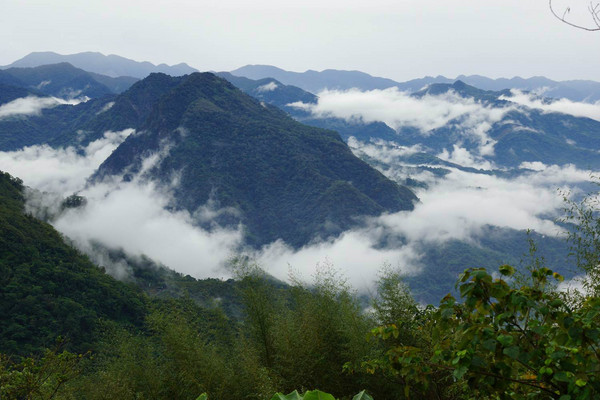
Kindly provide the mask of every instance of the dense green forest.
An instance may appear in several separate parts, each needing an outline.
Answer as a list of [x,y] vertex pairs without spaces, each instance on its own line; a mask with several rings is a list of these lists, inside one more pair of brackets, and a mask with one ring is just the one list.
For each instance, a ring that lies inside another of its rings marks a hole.
[[2,290],[0,294],[0,399],[197,399],[203,393],[210,399],[240,399],[303,398],[327,398],[325,391],[340,399],[408,399],[591,399],[600,397],[600,279],[597,269],[600,247],[598,223],[592,197],[569,205],[565,222],[576,226],[569,239],[582,273],[586,273],[582,291],[559,291],[557,284],[563,277],[547,268],[531,242],[531,262],[520,271],[505,264],[492,273],[478,268],[466,270],[457,281],[458,298],[448,294],[434,307],[416,303],[402,277],[384,265],[368,307],[332,265],[322,264],[309,284],[292,278],[290,285],[275,281],[247,258],[232,258],[235,281],[197,280],[139,260],[128,283],[116,281],[68,245],[51,226],[24,213],[23,182],[4,173],[0,177],[0,275]]

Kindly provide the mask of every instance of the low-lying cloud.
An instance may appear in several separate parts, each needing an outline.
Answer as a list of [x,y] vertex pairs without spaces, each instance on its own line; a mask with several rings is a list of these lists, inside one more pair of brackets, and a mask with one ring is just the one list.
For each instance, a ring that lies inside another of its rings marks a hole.
[[585,117],[599,121],[600,121],[600,102],[593,103],[579,102],[575,102],[565,98],[557,100],[546,101],[533,93],[526,93],[516,89],[511,89],[511,96],[500,96],[501,99],[510,101],[530,108],[542,110],[547,113],[555,112],[572,115],[578,117]]
[[[350,230],[335,238],[312,243],[300,249],[294,249],[279,241],[258,250],[244,250],[270,273],[282,280],[287,279],[290,268],[308,281],[316,271],[318,263],[330,262],[342,271],[354,287],[364,290],[371,286],[380,267],[387,263],[407,274],[418,274],[422,267],[421,260],[424,248],[451,240],[462,240],[476,244],[485,228],[490,225],[514,229],[534,229],[540,233],[556,236],[561,230],[553,221],[564,205],[555,188],[562,187],[566,189],[589,180],[590,173],[571,166],[550,166],[539,163],[522,165],[530,169],[513,179],[449,168],[447,175],[436,175],[427,169],[404,163],[402,158],[420,151],[419,146],[405,147],[381,141],[365,144],[354,139],[350,141],[354,151],[377,161],[386,175],[399,181],[409,177],[423,182],[427,186],[416,190],[420,200],[413,212],[401,212],[368,219],[363,227]],[[76,191],[88,199],[86,207],[67,210],[54,220],[54,226],[99,263],[108,258],[97,252],[94,243],[100,243],[107,248],[120,249],[133,256],[146,256],[175,270],[199,278],[232,276],[227,267],[228,260],[243,247],[243,228],[221,228],[215,225],[210,231],[198,227],[199,215],[205,227],[212,216],[220,213],[209,205],[195,213],[172,210],[171,185],[164,182],[159,185],[137,177],[127,183],[117,179],[86,186],[86,179],[130,131],[107,132],[103,138],[82,149],[55,149],[45,146],[29,147],[16,152],[0,153],[0,168],[22,178],[26,184],[38,189],[68,195]],[[118,276],[125,276],[124,266],[117,265],[107,269]],[[161,161],[160,152],[144,163],[151,166]],[[167,153],[170,147],[166,144],[162,149]],[[31,206],[40,205],[39,198]]]
[[258,87],[257,88],[256,90],[259,92],[269,92],[274,90],[278,88],[278,85],[273,81]]
[[56,149],[46,145],[38,145],[26,147],[20,150],[8,152],[0,152],[0,169],[24,180],[25,184],[42,191],[54,192],[60,195],[66,196],[82,188],[88,178],[96,169],[128,135],[134,132],[133,128],[116,132],[108,131],[104,133],[103,137],[90,143],[84,148],[71,147]]
[[494,165],[484,157],[494,156],[495,140],[488,136],[489,131],[495,123],[501,121],[508,112],[515,109],[514,105],[495,107],[480,102],[471,97],[463,97],[451,90],[445,93],[437,95],[426,94],[422,96],[414,96],[395,87],[382,90],[361,91],[357,89],[342,91],[324,91],[318,94],[318,104],[308,104],[297,102],[289,105],[311,112],[314,117],[319,118],[337,117],[350,122],[383,122],[397,131],[405,127],[417,127],[423,136],[434,135],[436,129],[450,125],[461,138],[472,143],[477,147],[468,152],[459,142],[455,148],[438,156],[452,162],[459,162],[466,166],[489,169]]
[[[414,211],[389,214],[370,219],[365,227],[346,232],[338,238],[309,245],[297,251],[280,242],[267,246],[253,256],[270,272],[280,279],[285,279],[289,268],[308,278],[315,274],[318,263],[326,260],[342,269],[354,287],[363,290],[370,289],[377,272],[386,263],[404,273],[411,275],[417,274],[422,270],[421,257],[428,247],[441,245],[449,240],[461,240],[477,246],[488,226],[519,230],[532,229],[539,233],[554,237],[561,236],[564,230],[553,222],[561,215],[564,203],[556,188],[562,187],[566,190],[576,184],[589,181],[589,171],[579,170],[572,166],[546,166],[544,170],[527,172],[515,179],[500,178],[493,175],[470,173],[451,168],[449,173],[443,179],[426,172],[416,177],[427,179],[428,188],[417,191],[421,201],[415,206]],[[387,176],[402,173],[393,169],[386,171]],[[382,240],[392,245],[384,248],[379,247]]]
[[416,127],[426,133],[434,129],[439,128],[458,118],[464,118],[463,124],[470,127],[475,127],[484,123],[491,124],[501,119],[510,108],[495,108],[486,106],[472,98],[463,97],[452,91],[438,95],[427,94],[420,97],[411,96],[409,93],[400,91],[396,86],[381,90],[362,91],[355,89],[344,91],[328,90],[318,93],[318,104],[309,104],[298,102],[289,105],[310,111],[314,116],[322,118],[335,117],[351,121],[375,122],[380,120],[395,130],[407,126]]
[[5,104],[0,105],[0,119],[9,117],[22,115],[24,116],[39,115],[43,109],[55,107],[59,105],[63,105],[67,104],[71,105],[75,105],[81,102],[81,100],[66,100],[54,97],[46,97],[28,96],[26,97],[17,99]]
[[123,183],[103,182],[79,192],[88,199],[85,208],[69,210],[53,223],[56,228],[75,242],[81,249],[90,251],[90,243],[101,243],[110,249],[123,249],[128,255],[139,256],[144,255],[177,271],[197,278],[220,277],[230,277],[230,272],[223,267],[241,242],[241,230],[217,228],[209,232],[194,225],[194,218],[187,211],[169,211],[165,208],[170,204],[170,195],[150,182],[145,183],[135,181]]

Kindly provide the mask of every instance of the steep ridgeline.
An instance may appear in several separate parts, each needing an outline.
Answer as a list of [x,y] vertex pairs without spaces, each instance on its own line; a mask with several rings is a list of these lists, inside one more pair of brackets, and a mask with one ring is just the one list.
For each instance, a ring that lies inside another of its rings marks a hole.
[[366,123],[358,120],[350,122],[340,118],[331,117],[325,118],[313,118],[310,112],[300,107],[293,106],[294,103],[315,104],[318,100],[317,96],[298,87],[284,84],[274,78],[265,78],[257,80],[236,76],[226,72],[221,72],[217,75],[227,80],[247,94],[259,100],[277,107],[285,111],[294,118],[307,125],[336,131],[346,140],[351,136],[363,141],[367,141],[374,137],[386,140],[393,140],[397,137],[395,131],[382,122],[374,122]]
[[[84,146],[102,137],[107,130],[116,131],[139,127],[148,117],[158,98],[172,88],[178,78],[173,78],[160,74],[155,74],[145,80],[137,82],[128,90],[119,96],[111,95],[74,105],[60,105],[44,108],[31,115],[16,115],[0,116],[0,151],[16,150],[26,146],[48,144],[54,147],[69,146]],[[0,85],[0,89],[4,88],[11,89],[0,92],[0,99],[6,96],[7,102],[28,96],[44,96],[42,94],[13,86]]]
[[411,209],[416,198],[410,190],[394,183],[353,155],[337,133],[300,124],[278,109],[247,96],[228,82],[210,73],[197,73],[179,78],[153,74],[130,89],[134,93],[140,84],[150,87],[161,86],[163,93],[153,107],[146,121],[99,167],[94,179],[123,174],[125,179],[141,171],[144,160],[151,154],[162,153],[160,162],[143,172],[146,178],[169,184],[174,177],[178,177],[174,190],[176,206],[193,212],[208,202],[217,208],[235,209],[219,222],[231,224],[244,223],[247,242],[258,246],[281,238],[293,246],[303,246],[316,236],[336,235],[358,223],[358,217]]
[[0,171],[0,353],[24,355],[53,345],[58,335],[68,339],[68,348],[83,352],[90,349],[96,337],[100,319],[124,325],[138,325],[142,323],[146,308],[145,301],[140,291],[114,279],[92,264],[89,259],[64,243],[62,237],[51,226],[24,213],[24,189],[20,180]]

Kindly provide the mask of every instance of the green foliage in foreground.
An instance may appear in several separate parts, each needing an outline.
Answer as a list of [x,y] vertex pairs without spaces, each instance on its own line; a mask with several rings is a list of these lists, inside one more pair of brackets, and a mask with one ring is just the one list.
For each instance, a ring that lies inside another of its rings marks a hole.
[[[529,398],[570,400],[599,398],[600,391],[600,299],[595,297],[588,298],[576,306],[570,305],[565,296],[548,287],[548,278],[562,280],[561,276],[544,267],[532,271],[530,284],[514,288],[502,278],[494,278],[484,269],[469,269],[460,277],[459,286],[463,302],[459,304],[453,296],[446,296],[428,321],[433,340],[430,349],[402,344],[391,346],[383,357],[363,363],[363,367],[373,372],[377,370],[404,378],[407,395],[413,386],[426,391],[432,382],[432,377],[442,371],[450,372],[457,384],[461,382],[468,384],[469,397],[497,399],[518,399]],[[395,324],[373,329],[372,336],[384,340],[398,337],[401,331]],[[501,266],[500,273],[508,278],[516,272],[511,266]]]
[[[382,271],[370,312],[364,312],[355,294],[331,265],[320,265],[310,286],[297,279],[292,286],[274,284],[264,272],[244,259],[231,260],[236,271],[240,318],[229,318],[217,303],[202,303],[187,295],[178,299],[150,299],[109,277],[63,243],[53,229],[22,213],[22,182],[3,174],[0,178],[1,269],[0,312],[0,343],[13,354],[0,356],[0,399],[199,399],[241,399],[286,399],[399,399],[550,399],[567,400],[600,398],[600,306],[598,270],[600,226],[595,212],[588,212],[585,204],[568,216],[577,226],[569,238],[585,276],[586,293],[560,292],[556,286],[563,278],[535,258],[526,274],[506,264],[495,275],[481,268],[466,269],[456,285],[461,301],[448,294],[437,307],[422,307],[415,301],[399,275],[388,267]],[[39,347],[64,327],[75,327],[66,331],[71,341],[94,351],[81,356],[59,349],[40,351]],[[134,304],[139,323],[133,323],[122,309],[112,310],[113,305]],[[101,294],[112,295],[111,309],[103,309]]]

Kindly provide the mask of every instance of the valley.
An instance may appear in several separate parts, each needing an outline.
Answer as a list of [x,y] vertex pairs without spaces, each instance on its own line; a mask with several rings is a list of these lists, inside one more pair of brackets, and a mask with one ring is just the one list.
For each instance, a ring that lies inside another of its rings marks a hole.
[[[186,64],[158,65],[90,52],[64,56],[54,53],[33,53],[0,69],[0,265],[2,274],[0,353],[21,356],[46,353],[41,369],[61,354],[67,364],[53,363],[52,368],[87,371],[68,386],[75,397],[84,390],[92,398],[101,398],[104,390],[121,399],[142,391],[149,398],[189,398],[207,391],[212,398],[242,398],[247,387],[255,398],[265,398],[276,392],[315,388],[348,397],[367,387],[375,398],[399,398],[396,365],[386,365],[382,353],[396,346],[427,346],[421,328],[431,334],[454,306],[453,297],[466,299],[465,307],[482,303],[467,285],[489,284],[503,274],[509,282],[545,286],[536,270],[562,281],[551,285],[559,294],[581,284],[581,242],[573,241],[585,226],[568,212],[595,190],[600,169],[600,83],[543,79],[494,79],[473,75],[450,79],[440,76],[400,82],[355,71],[290,72],[273,66],[251,65],[227,72],[199,72]],[[452,398],[451,391],[469,392],[457,375],[439,374],[436,389],[412,387],[413,394]],[[510,290],[494,286],[496,307],[513,307],[501,297]],[[363,339],[368,332],[374,340],[399,339],[392,344],[367,345]],[[370,330],[373,325],[394,324],[391,333]],[[368,362],[380,363],[384,377],[372,374]],[[0,368],[25,368],[6,361]],[[100,356],[87,360],[87,351]]]

